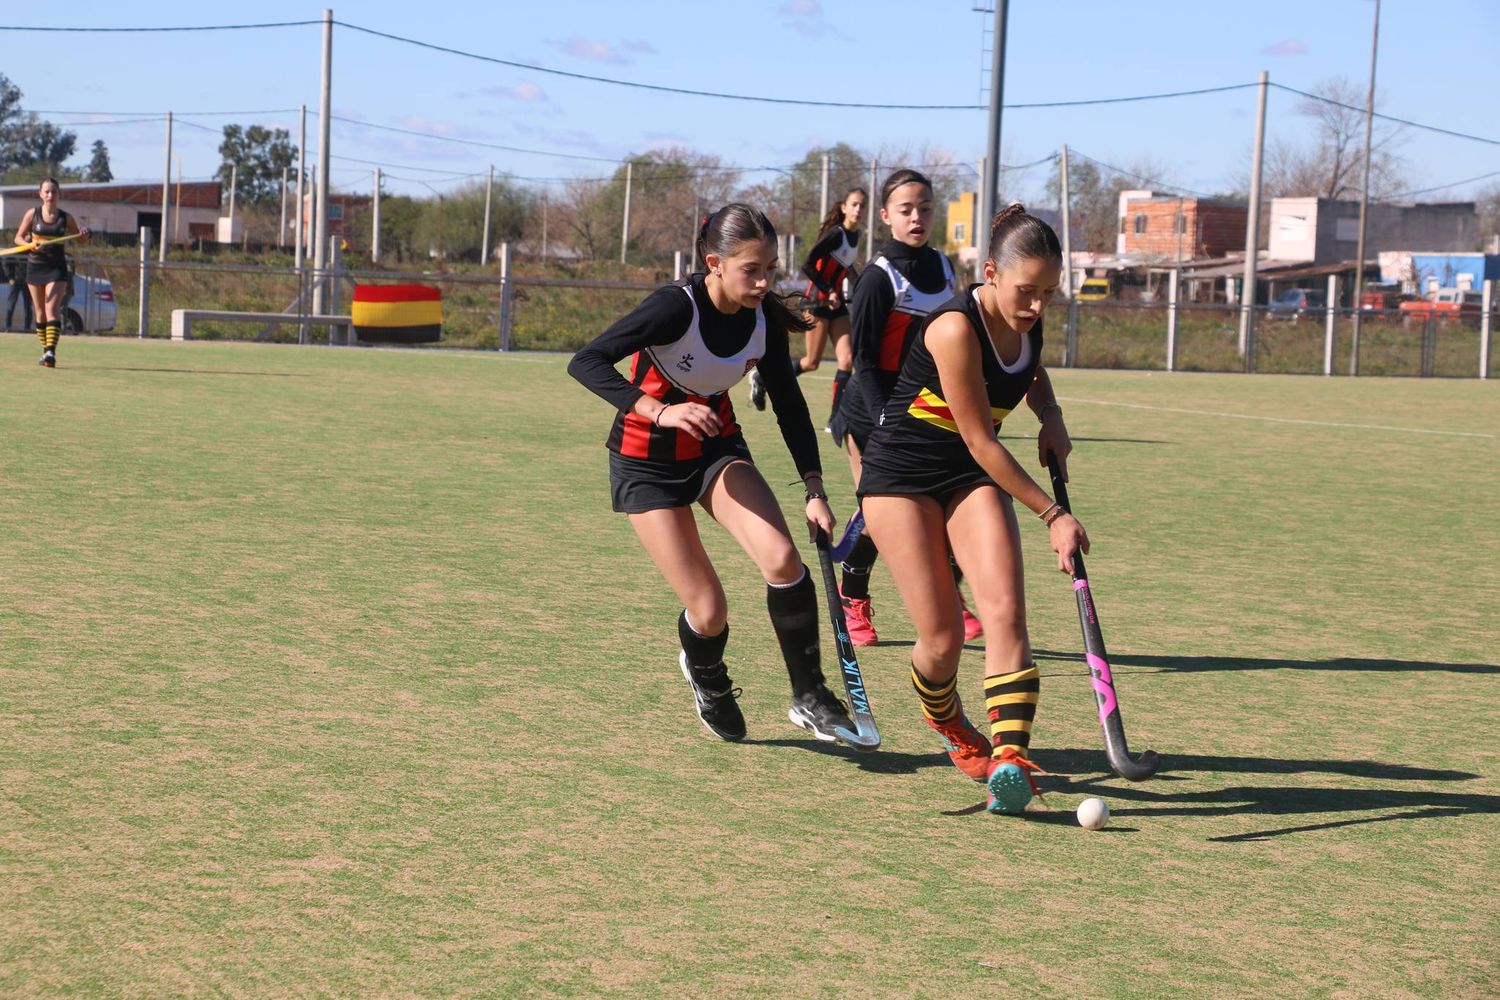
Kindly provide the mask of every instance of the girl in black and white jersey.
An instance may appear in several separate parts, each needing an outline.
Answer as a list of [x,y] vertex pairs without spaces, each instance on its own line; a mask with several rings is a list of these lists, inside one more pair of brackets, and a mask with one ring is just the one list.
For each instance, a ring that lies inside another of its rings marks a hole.
[[[728,391],[757,368],[770,394],[780,430],[805,485],[807,522],[829,533],[834,523],[823,486],[816,434],[791,365],[787,330],[805,328],[805,321],[791,313],[769,285],[777,263],[775,230],[762,212],[733,202],[707,218],[700,229],[696,248],[708,271],[659,289],[574,356],[568,373],[618,410],[607,444],[613,508],[627,515],[642,544],[685,607],[677,622],[681,648],[678,663],[694,694],[699,718],[710,731],[726,740],[743,739],[747,731],[723,657],[729,635],[725,592],[703,545],[692,508],[695,502],[727,529],[756,564],[766,582],[769,614],[790,675],[793,697],[789,720],[828,742],[839,728],[854,730],[845,707],[826,687],[819,660],[820,619],[815,589],[773,493],[755,466],[734,414]],[[620,375],[613,366],[632,356],[630,378]]]
[[[883,404],[895,382],[909,337],[923,316],[950,298],[957,286],[948,257],[927,244],[936,212],[931,181],[917,170],[898,169],[885,180],[880,193],[880,218],[891,228],[891,236],[861,272],[850,303],[853,374],[830,428],[836,441],[847,450],[855,484],[860,482],[862,453]],[[859,539],[843,564],[841,591],[851,641],[860,647],[877,643],[868,580],[877,554],[874,542],[866,534]]]
[[[1027,636],[1019,529],[1013,502],[1020,501],[1046,524],[1060,570],[1071,570],[1074,551],[1088,552],[1089,540],[1080,523],[1053,501],[997,439],[1001,422],[1024,400],[1041,421],[1037,448],[1043,466],[1050,452],[1064,468],[1071,445],[1047,372],[1040,364],[1043,312],[1058,288],[1062,262],[1057,236],[1047,225],[1013,204],[994,219],[983,284],[972,285],[930,315],[913,341],[866,450],[859,488],[866,523],[887,561],[918,635],[913,651],[913,681],[927,721],[950,745],[952,759],[967,775],[988,782],[991,812],[1020,812],[1033,795],[1029,743],[1040,683]],[[986,740],[965,717],[956,687],[963,632],[948,561],[951,550],[970,581],[987,638],[984,687],[992,737]]]
[[[842,392],[852,372],[853,355],[848,336],[849,326],[847,298],[860,239],[859,227],[869,194],[863,187],[853,187],[848,190],[841,201],[830,209],[822,221],[816,241],[804,261],[802,272],[809,279],[805,295],[812,303],[812,325],[806,334],[804,354],[794,371],[799,375],[819,369],[829,340],[833,343],[837,365],[830,410],[830,423],[839,408]],[[765,389],[757,373],[752,372],[750,378],[750,399],[757,409],[765,408]]]

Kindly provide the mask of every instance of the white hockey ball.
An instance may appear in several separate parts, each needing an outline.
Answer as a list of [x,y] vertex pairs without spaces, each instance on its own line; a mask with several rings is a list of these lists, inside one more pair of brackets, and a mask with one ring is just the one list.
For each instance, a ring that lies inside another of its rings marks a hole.
[[1109,806],[1100,798],[1087,798],[1079,805],[1077,811],[1078,823],[1084,828],[1090,830],[1098,830],[1107,825],[1109,818]]

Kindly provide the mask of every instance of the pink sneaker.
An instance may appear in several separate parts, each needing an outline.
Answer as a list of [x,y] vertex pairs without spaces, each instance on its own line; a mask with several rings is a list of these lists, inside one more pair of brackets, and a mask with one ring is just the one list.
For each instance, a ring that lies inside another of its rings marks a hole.
[[979,619],[970,612],[962,597],[960,599],[965,640],[973,640],[983,635],[983,626]]
[[872,622],[873,607],[870,600],[843,597],[841,592],[841,598],[850,640],[855,647],[874,646],[878,641],[878,636]]
[[946,749],[954,765],[968,777],[978,782],[985,782],[989,774],[992,755],[992,742],[983,736],[963,714],[960,706],[960,714],[952,720],[940,723],[924,717],[924,721],[942,737]]

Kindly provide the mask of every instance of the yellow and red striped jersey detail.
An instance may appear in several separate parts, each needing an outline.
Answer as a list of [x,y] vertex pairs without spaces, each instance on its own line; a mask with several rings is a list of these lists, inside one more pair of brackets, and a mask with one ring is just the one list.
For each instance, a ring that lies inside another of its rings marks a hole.
[[[958,433],[959,429],[947,403],[929,388],[924,388],[913,400],[907,411],[913,417],[953,433]],[[1004,419],[1013,410],[991,406],[991,414],[994,428],[998,431]]]

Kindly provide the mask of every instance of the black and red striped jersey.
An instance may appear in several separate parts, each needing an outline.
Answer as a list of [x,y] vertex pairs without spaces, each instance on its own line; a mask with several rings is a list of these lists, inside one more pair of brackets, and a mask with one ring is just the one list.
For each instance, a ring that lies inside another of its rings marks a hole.
[[852,346],[854,357],[854,378],[860,381],[859,396],[877,413],[894,385],[915,322],[950,298],[956,289],[956,280],[947,256],[930,246],[912,247],[891,239],[861,272],[850,303]]
[[[792,366],[786,331],[769,322],[762,308],[720,312],[710,298],[701,272],[686,281],[659,288],[577,353],[568,366],[569,373],[583,385],[615,406],[618,411],[606,444],[610,450],[626,457],[662,461],[693,461],[703,454],[702,443],[683,430],[659,427],[632,410],[643,394],[669,405],[693,401],[714,409],[721,425],[720,436],[728,438],[741,433],[728,392],[754,368],[759,368],[782,434],[800,474],[821,470],[815,431]],[[614,367],[629,356],[628,378]]]
[[834,225],[817,240],[805,260],[802,271],[810,279],[806,296],[815,302],[825,301],[832,294],[847,295],[846,282],[857,254],[860,235],[858,230],[848,230],[840,225]]

